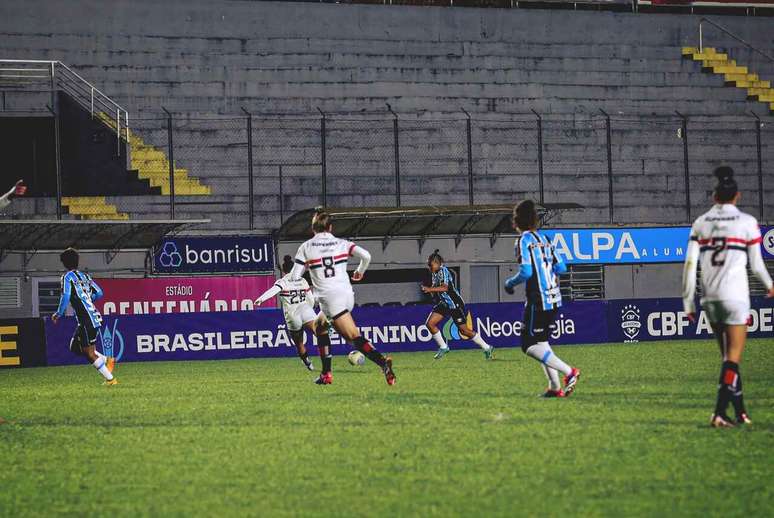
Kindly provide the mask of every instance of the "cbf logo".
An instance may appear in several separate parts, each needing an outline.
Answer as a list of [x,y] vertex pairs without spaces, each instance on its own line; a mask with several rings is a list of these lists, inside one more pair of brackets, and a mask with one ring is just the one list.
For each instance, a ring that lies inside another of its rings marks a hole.
[[764,250],[770,255],[774,256],[774,228],[770,228],[765,234],[762,239],[763,245]]
[[636,338],[639,334],[642,325],[640,319],[640,311],[638,307],[634,305],[625,305],[621,311],[621,327],[624,334],[627,338],[626,342],[632,342],[637,341]]
[[[457,340],[461,339],[461,335],[457,326],[455,322],[450,318],[443,327],[442,330],[442,334],[447,341],[452,339]],[[472,315],[468,311],[466,320],[466,324],[468,328],[473,329]]]
[[159,261],[162,266],[169,268],[171,267],[176,268],[182,265],[182,256],[179,252],[175,243],[173,242],[165,242],[162,248],[162,251],[159,257]]
[[108,357],[114,358],[116,362],[119,362],[122,357],[124,350],[124,339],[117,326],[119,319],[115,319],[113,325],[112,329],[108,326],[104,326],[102,332],[99,334],[102,348],[102,354]]

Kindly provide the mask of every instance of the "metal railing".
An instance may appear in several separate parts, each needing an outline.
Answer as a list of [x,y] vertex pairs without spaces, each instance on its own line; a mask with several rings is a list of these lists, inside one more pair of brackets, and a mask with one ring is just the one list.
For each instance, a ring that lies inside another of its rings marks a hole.
[[745,46],[756,53],[764,57],[769,61],[774,62],[774,58],[763,50],[759,49],[716,22],[703,16],[699,21],[698,28],[698,32],[699,52],[702,53],[704,46],[703,25],[706,23],[714,27],[733,39]]
[[[318,205],[352,207],[506,203],[528,196],[546,203],[577,202],[587,207],[577,222],[601,224],[686,224],[711,202],[713,168],[725,163],[735,168],[743,192],[742,208],[764,221],[774,221],[774,119],[767,117],[688,117],[679,113],[670,117],[613,115],[601,111],[593,115],[511,114],[452,114],[446,119],[424,119],[421,114],[387,112],[368,116],[322,113],[317,117],[265,116],[253,113],[238,117],[188,118],[180,114],[167,114],[164,118],[135,120],[133,133],[172,158],[176,165],[211,187],[217,198],[183,197],[170,188],[169,209],[179,208],[197,217],[223,212],[222,227],[236,229],[276,228],[293,212]],[[174,186],[175,176],[170,169],[169,181]]]
[[56,110],[56,100],[55,95],[57,91],[63,91],[76,101],[80,106],[89,112],[92,117],[100,120],[113,130],[116,136],[116,150],[120,154],[121,138],[129,142],[129,116],[128,111],[72,69],[60,61],[34,60],[0,59],[0,81],[11,85],[26,86],[33,82],[45,83],[49,87],[51,94],[51,110]]

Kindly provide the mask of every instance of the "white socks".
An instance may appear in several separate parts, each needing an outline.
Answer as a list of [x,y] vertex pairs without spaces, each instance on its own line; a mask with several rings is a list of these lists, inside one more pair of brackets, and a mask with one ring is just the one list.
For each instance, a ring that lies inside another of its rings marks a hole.
[[93,365],[105,379],[109,381],[113,379],[113,375],[108,369],[106,365],[106,360],[104,356],[100,355],[93,363]]
[[527,349],[526,354],[534,358],[549,368],[557,370],[566,375],[571,374],[572,368],[554,354],[550,346],[547,342],[540,342]]
[[480,333],[476,333],[471,339],[472,341],[478,345],[483,349],[486,350],[490,349],[491,346],[484,341],[481,337]]
[[[443,337],[440,330],[432,335],[439,348],[447,350],[448,346]],[[480,333],[477,333],[470,339],[480,347],[485,350],[490,349],[490,345],[485,342],[481,337]]]
[[550,389],[557,391],[561,389],[561,385],[559,376],[558,372],[554,369],[546,366],[545,364],[541,364],[541,365],[548,380]]
[[433,338],[437,344],[439,348],[443,349],[447,349],[449,347],[448,346],[444,340],[444,339],[440,330],[432,335]]

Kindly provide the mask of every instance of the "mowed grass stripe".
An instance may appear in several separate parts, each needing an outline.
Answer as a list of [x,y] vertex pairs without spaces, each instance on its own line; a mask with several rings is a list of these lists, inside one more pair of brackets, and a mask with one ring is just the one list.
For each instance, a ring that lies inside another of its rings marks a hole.
[[765,512],[773,499],[770,461],[774,445],[774,399],[770,394],[769,370],[774,358],[774,340],[751,340],[742,368],[746,399],[755,424],[748,430],[711,430],[707,425],[714,401],[719,365],[717,346],[711,341],[679,341],[628,345],[556,347],[558,354],[584,371],[577,393],[567,400],[543,400],[537,397],[546,384],[540,367],[517,349],[498,349],[496,361],[485,362],[480,351],[454,351],[438,362],[428,353],[394,354],[398,384],[390,389],[375,366],[350,367],[343,356],[334,360],[334,386],[318,387],[297,359],[140,363],[119,365],[120,386],[104,388],[90,365],[0,371],[0,459],[0,515],[207,515],[437,516],[638,515],[739,515]]

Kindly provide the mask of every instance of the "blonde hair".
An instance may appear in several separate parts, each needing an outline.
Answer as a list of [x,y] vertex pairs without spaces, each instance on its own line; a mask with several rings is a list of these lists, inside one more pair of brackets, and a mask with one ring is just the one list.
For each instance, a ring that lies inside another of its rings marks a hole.
[[312,219],[312,228],[314,232],[324,232],[329,231],[332,225],[332,218],[330,214],[325,211],[321,209],[317,209]]

